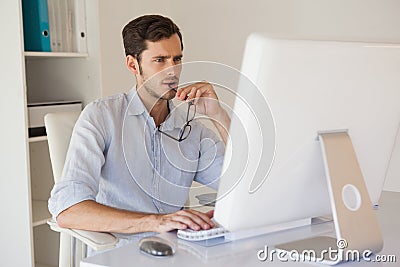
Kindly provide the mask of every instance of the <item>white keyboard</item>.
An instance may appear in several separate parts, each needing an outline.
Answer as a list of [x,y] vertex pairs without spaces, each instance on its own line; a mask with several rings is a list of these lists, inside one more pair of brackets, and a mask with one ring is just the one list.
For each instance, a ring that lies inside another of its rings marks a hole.
[[216,227],[206,230],[200,230],[196,231],[190,229],[178,230],[177,234],[178,238],[179,238],[190,241],[199,241],[206,240],[218,237],[224,236],[228,231],[221,227]]

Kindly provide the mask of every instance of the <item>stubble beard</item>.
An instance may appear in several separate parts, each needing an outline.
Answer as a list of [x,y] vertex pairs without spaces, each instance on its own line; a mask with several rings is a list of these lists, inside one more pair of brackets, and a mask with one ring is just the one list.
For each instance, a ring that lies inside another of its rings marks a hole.
[[174,98],[176,94],[176,90],[172,89],[168,91],[161,95],[157,93],[154,89],[154,86],[151,86],[145,85],[143,86],[147,93],[154,98],[158,100],[156,101],[163,100],[170,100]]
[[147,79],[143,73],[140,74],[143,82],[143,89],[152,97],[156,99],[156,101],[165,100],[170,100],[174,98],[176,94],[177,90],[177,88],[170,88],[167,92],[166,90],[163,94],[157,93],[157,88],[159,88],[163,86],[162,79],[161,81],[157,81],[153,84]]

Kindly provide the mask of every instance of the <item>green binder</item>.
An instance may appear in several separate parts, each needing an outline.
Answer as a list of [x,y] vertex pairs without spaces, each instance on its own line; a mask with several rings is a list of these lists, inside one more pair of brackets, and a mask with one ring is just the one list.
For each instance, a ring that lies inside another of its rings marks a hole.
[[47,0],[23,0],[22,3],[23,20],[24,34],[24,39],[25,51],[32,51],[49,52],[51,51],[50,42],[50,36],[48,15],[48,11]]

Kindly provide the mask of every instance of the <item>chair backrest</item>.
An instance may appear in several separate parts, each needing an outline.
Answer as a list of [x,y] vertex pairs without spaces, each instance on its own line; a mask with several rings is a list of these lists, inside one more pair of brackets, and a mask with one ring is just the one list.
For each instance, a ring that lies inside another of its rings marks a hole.
[[58,113],[51,113],[47,114],[44,118],[48,141],[51,162],[55,183],[59,180],[62,174],[67,152],[69,146],[70,140],[74,126],[81,112],[60,112]]

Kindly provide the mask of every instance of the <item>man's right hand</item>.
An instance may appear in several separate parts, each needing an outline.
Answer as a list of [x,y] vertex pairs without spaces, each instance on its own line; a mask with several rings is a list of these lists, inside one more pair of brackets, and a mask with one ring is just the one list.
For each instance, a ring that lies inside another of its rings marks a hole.
[[118,233],[126,233],[130,234],[144,232],[165,232],[177,229],[185,229],[189,228],[194,230],[209,229],[216,225],[210,220],[213,216],[213,210],[206,213],[193,210],[182,210],[169,214],[152,214],[122,210],[100,204],[92,200],[85,200],[70,207],[59,214],[57,218],[57,222],[61,227],[66,228],[80,229],[94,231]]
[[206,230],[214,227],[215,225],[211,219],[214,211],[212,210],[206,213],[201,212],[193,210],[181,210],[174,213],[166,214],[156,215],[158,227],[156,227],[158,232],[166,232],[177,229],[185,229],[189,228],[193,230],[199,230],[203,229]]

